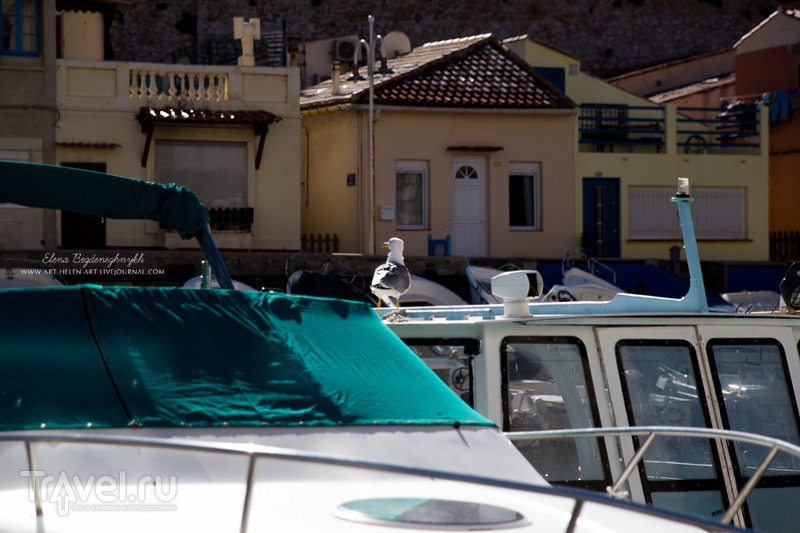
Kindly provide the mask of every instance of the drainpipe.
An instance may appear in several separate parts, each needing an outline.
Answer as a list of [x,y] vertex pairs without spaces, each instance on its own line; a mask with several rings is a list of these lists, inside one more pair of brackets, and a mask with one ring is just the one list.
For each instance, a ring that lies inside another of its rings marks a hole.
[[374,17],[370,14],[368,18],[369,28],[369,40],[367,64],[369,84],[369,126],[368,130],[369,140],[369,236],[368,252],[371,256],[375,254],[375,179],[374,175],[375,169],[374,138]]

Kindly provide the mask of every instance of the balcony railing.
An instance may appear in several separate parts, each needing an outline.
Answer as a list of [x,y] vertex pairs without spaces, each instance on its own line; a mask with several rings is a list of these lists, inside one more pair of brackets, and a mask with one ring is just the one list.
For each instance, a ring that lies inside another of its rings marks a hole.
[[756,104],[737,104],[716,108],[655,106],[633,106],[614,104],[581,104],[579,118],[579,146],[581,152],[681,153],[686,154],[747,154],[756,155],[760,153],[762,140],[760,109]]
[[210,218],[209,225],[213,230],[242,231],[250,231],[254,218],[254,208],[208,208]]
[[143,99],[153,102],[157,101],[166,104],[173,104],[184,101],[212,101],[229,100],[229,77],[227,72],[199,71],[195,69],[175,67],[163,70],[147,69],[130,69],[130,79],[129,94],[131,99]]
[[75,110],[138,111],[141,107],[195,109],[215,111],[267,110],[272,113],[293,114],[297,112],[298,93],[293,89],[299,85],[299,72],[294,68],[252,67],[243,68],[235,65],[194,65],[128,62],[66,60],[60,58],[57,62],[57,101],[62,110]]
[[677,124],[678,148],[684,153],[721,153],[732,152],[741,153],[744,148],[757,152],[760,146],[759,115],[759,110],[756,104],[735,104],[735,105],[719,108],[679,107],[678,112]]
[[661,152],[665,144],[665,111],[663,107],[657,106],[637,106],[594,104],[584,104],[580,106],[579,127],[580,143],[592,147],[591,151],[604,152],[607,148],[612,152],[618,147],[625,147],[626,151],[631,151],[632,147],[646,147],[651,151]]

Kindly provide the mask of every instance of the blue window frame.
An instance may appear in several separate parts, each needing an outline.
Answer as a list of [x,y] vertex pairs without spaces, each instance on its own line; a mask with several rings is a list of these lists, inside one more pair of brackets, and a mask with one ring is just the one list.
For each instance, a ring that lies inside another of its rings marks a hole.
[[38,0],[0,0],[0,55],[29,56],[37,56],[39,52],[38,23]]

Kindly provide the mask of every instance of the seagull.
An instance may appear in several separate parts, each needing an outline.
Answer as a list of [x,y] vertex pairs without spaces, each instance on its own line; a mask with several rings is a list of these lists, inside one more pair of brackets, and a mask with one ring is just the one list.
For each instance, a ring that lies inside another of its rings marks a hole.
[[404,264],[403,255],[404,242],[398,238],[392,238],[382,244],[382,247],[389,249],[387,262],[377,267],[374,273],[371,284],[371,290],[378,298],[378,307],[380,307],[381,297],[386,296],[390,298],[394,296],[396,303],[396,307],[399,307],[399,297],[404,294],[410,289],[411,283],[411,276],[409,270]]

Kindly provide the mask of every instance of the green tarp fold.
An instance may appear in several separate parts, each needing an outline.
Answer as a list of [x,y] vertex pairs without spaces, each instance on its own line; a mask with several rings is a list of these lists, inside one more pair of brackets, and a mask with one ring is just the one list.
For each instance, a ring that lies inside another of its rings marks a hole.
[[190,239],[209,222],[209,214],[194,192],[188,189],[172,184],[167,185],[74,168],[5,161],[0,161],[0,202],[18,203],[25,206],[68,210],[77,213],[119,219],[146,219],[158,221],[178,231],[184,239]]

